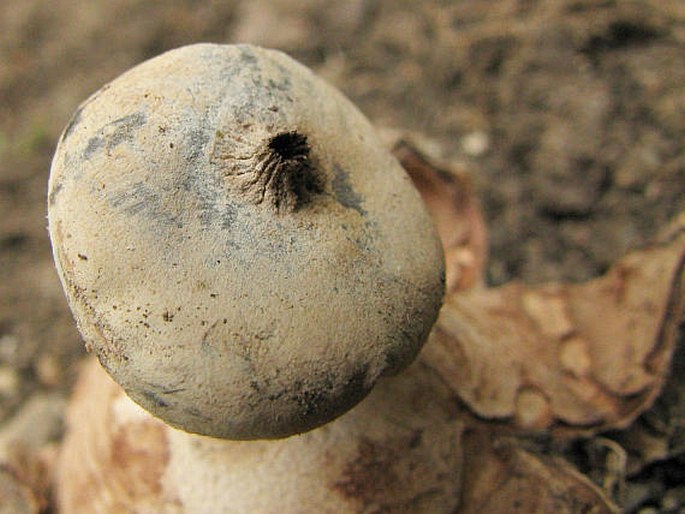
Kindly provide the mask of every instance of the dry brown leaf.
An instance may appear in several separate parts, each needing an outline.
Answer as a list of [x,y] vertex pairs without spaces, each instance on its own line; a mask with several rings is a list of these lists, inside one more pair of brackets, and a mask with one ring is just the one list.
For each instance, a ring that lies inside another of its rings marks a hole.
[[[662,392],[652,407],[641,415],[628,429],[615,436],[617,440],[628,452],[628,472],[637,473],[652,463],[682,456],[685,452],[685,331],[681,330],[679,342],[673,356],[668,376]],[[673,238],[685,225],[685,212],[662,231],[662,238]]]
[[669,367],[683,310],[685,231],[679,231],[667,242],[630,254],[618,262],[603,276],[583,284],[550,284],[531,287],[516,282],[492,289],[469,289],[449,295],[424,352],[425,359],[450,383],[461,398],[478,416],[510,420],[525,429],[555,429],[558,435],[596,432],[601,429],[625,427],[653,403],[660,390]]
[[29,484],[25,483],[22,479],[12,467],[5,465],[0,465],[0,514],[38,514],[45,505],[45,499],[38,494]]
[[469,175],[455,167],[444,164],[438,164],[406,139],[399,138],[394,144],[393,153],[410,177],[418,190],[435,222],[444,249],[446,262],[446,288],[448,293],[458,290],[466,289],[481,284],[487,257],[487,231],[481,207],[478,201]]
[[[590,435],[602,429],[626,427],[656,400],[669,370],[683,311],[683,260],[685,253],[685,215],[661,233],[661,244],[627,256],[602,277],[580,285],[553,284],[531,287],[516,282],[490,291],[481,287],[486,258],[486,227],[468,175],[450,166],[438,164],[405,140],[395,136],[394,153],[414,181],[437,224],[446,252],[448,297],[439,320],[421,357],[446,380],[480,420],[470,418],[470,435],[464,441],[465,462],[462,507],[458,512],[599,512],[618,512],[608,497],[622,497],[625,475],[629,468],[625,451],[615,442],[602,438],[592,438],[605,460],[593,476],[602,489],[560,457],[538,456],[525,449],[526,443],[519,428],[541,430],[567,436]],[[504,419],[508,424],[491,423],[492,419]],[[659,455],[666,455],[661,438]]]
[[652,463],[678,457],[685,454],[685,332],[681,332],[681,337],[672,359],[669,375],[661,393],[653,406],[639,417],[627,430],[615,435],[616,440],[627,450],[629,456],[627,469],[629,473],[637,473]]
[[17,427],[16,422],[4,425],[0,437],[0,490],[0,514],[36,514],[50,511],[50,505],[54,466],[58,449],[56,444],[45,441],[31,440],[35,433],[27,436],[22,440],[19,436],[24,434],[10,434]]
[[537,455],[521,447],[516,439],[499,438],[486,427],[476,428],[464,438],[465,466],[466,472],[460,514],[541,514],[553,512],[557,514],[585,513],[598,514],[617,513],[618,509],[607,500],[600,489],[584,476],[560,458]]

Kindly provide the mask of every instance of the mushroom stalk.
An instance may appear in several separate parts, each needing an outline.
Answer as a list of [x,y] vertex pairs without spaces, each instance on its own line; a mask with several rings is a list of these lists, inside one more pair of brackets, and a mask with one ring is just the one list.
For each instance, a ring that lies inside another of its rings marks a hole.
[[79,513],[110,514],[117,512],[170,514],[208,512],[237,513],[347,513],[378,512],[435,513],[453,512],[459,503],[461,476],[461,434],[463,426],[450,391],[430,368],[418,361],[400,376],[381,381],[367,399],[339,419],[305,434],[277,441],[228,441],[191,434],[169,427],[131,401],[94,361],[90,361],[82,375],[68,414],[68,435],[63,445],[58,482],[60,513],[69,514]]

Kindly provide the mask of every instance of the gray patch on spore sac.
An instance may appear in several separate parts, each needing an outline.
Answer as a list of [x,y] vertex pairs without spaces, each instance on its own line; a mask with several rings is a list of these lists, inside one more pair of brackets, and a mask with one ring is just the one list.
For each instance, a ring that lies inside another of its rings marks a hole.
[[268,80],[267,84],[269,88],[277,90],[283,92],[289,91],[291,88],[291,82],[290,78],[284,75],[281,80],[277,82],[272,79]]
[[206,129],[200,128],[187,132],[185,136],[183,155],[187,161],[194,161],[196,160],[206,153],[205,148],[209,142],[210,138]]
[[232,228],[236,220],[237,216],[235,205],[228,203],[224,203],[204,201],[200,210],[200,219],[202,227],[206,228],[210,228],[218,225],[222,229],[227,230]]
[[61,178],[56,180],[48,195],[48,205],[53,206],[59,193],[60,193],[63,188],[63,182]]
[[84,159],[88,159],[97,151],[104,147],[105,141],[103,137],[98,136],[94,136],[88,140],[88,142],[83,154]]
[[160,395],[154,392],[150,391],[143,391],[142,393],[145,398],[151,403],[155,405],[156,407],[161,408],[166,408],[170,405],[164,399],[160,397]]
[[211,172],[211,145],[212,137],[216,131],[214,127],[219,106],[215,105],[207,110],[202,117],[198,117],[196,113],[188,112],[188,118],[193,120],[192,124],[193,128],[184,130],[181,134],[182,138],[178,146],[183,159],[180,163],[180,168],[175,176],[176,187],[182,189],[182,193],[192,196],[197,215],[203,228],[212,229],[218,226],[224,229],[232,228],[237,216],[235,203],[228,193],[222,175]]
[[219,214],[220,224],[221,228],[225,230],[231,228],[234,224],[236,220],[236,212],[235,207],[229,204],[224,206],[224,207]]
[[236,207],[228,196],[221,178],[211,173],[206,173],[201,171],[206,164],[198,163],[191,160],[184,167],[180,185],[185,193],[193,196],[202,227],[209,229],[219,226],[223,229],[229,229],[233,226],[237,216]]
[[254,51],[250,45],[239,44],[241,45],[237,45],[240,52],[240,60],[242,64],[249,66],[255,66],[257,63],[257,57],[254,52]]
[[63,131],[61,137],[61,141],[63,142],[71,135],[82,120],[82,114],[85,108],[111,86],[107,84],[93,94],[77,107]]
[[[256,120],[265,125],[284,126],[283,123],[287,118],[280,107],[293,102],[291,95],[292,86],[291,73],[269,54],[259,55],[250,45],[239,45],[239,54],[236,60],[238,72],[241,76],[240,82],[249,81],[250,87],[233,88],[234,102],[234,119],[240,122],[251,120]],[[271,77],[264,73],[267,64],[275,66],[279,71],[278,76]]]
[[165,210],[159,193],[151,188],[143,182],[136,182],[133,186],[126,190],[116,192],[109,195],[109,202],[114,208],[119,208],[131,216],[144,215],[148,218],[164,226],[174,226],[178,228],[182,228],[183,224],[180,218]]
[[331,184],[336,200],[344,207],[353,209],[364,217],[367,213],[361,205],[362,203],[362,198],[352,187],[349,181],[349,173],[337,164],[333,165],[334,178]]
[[142,392],[143,397],[158,408],[170,408],[175,409],[176,407],[173,395],[186,391],[187,387],[179,387],[165,388],[160,385],[148,382],[144,382],[144,388]]
[[144,125],[147,121],[146,115],[141,112],[137,112],[120,118],[109,123],[101,128],[96,135],[90,138],[83,153],[83,158],[87,160],[94,154],[104,148],[111,150],[125,142],[132,142],[136,130]]
[[110,148],[115,147],[123,142],[132,140],[133,136],[133,131],[141,127],[146,123],[147,119],[146,115],[141,112],[125,116],[114,121],[110,124],[114,129],[109,137],[108,142]]
[[368,221],[364,223],[364,229],[359,236],[354,239],[354,243],[360,250],[366,253],[372,253],[374,250],[373,238],[372,234],[374,234],[376,229],[376,225]]

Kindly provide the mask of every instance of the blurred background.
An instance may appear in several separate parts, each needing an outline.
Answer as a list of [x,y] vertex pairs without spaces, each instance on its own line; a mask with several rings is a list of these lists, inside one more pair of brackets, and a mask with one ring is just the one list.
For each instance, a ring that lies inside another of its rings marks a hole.
[[200,41],[253,43],[286,51],[343,90],[378,127],[414,134],[434,156],[448,161],[472,174],[487,215],[491,254],[487,280],[494,285],[514,279],[536,282],[555,280],[579,281],[598,275],[627,250],[647,244],[674,215],[685,210],[685,8],[684,0],[337,0],[163,1],[143,0],[5,0],[0,3],[0,420],[6,424],[34,409],[31,425],[45,427],[50,437],[59,438],[63,405],[84,352],[52,265],[46,226],[46,192],[51,156],[59,134],[77,105],[95,90],[135,64],[171,48]]

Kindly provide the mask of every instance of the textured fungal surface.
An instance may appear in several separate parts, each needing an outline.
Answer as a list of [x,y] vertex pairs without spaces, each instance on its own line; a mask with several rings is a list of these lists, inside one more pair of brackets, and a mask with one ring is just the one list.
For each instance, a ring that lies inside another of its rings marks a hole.
[[49,187],[49,225],[56,264],[72,310],[88,347],[135,401],[174,426],[202,434],[239,439],[282,437],[313,428],[341,414],[362,399],[381,375],[401,369],[415,357],[437,315],[445,285],[442,253],[432,224],[406,174],[381,145],[367,120],[337,91],[282,53],[249,46],[201,44],[176,49],[135,67],[95,93],[81,105],[62,134],[53,162]]
[[297,437],[274,441],[227,441],[190,434],[169,427],[133,403],[96,363],[90,361],[81,376],[68,415],[69,432],[58,464],[59,507],[62,514],[90,513],[173,514],[219,512],[228,514],[259,513],[299,514],[303,512],[341,514],[383,513],[438,514],[454,512],[459,502],[463,469],[461,448],[463,424],[449,387],[429,368],[419,361],[399,376],[381,382],[363,403],[327,425]]

